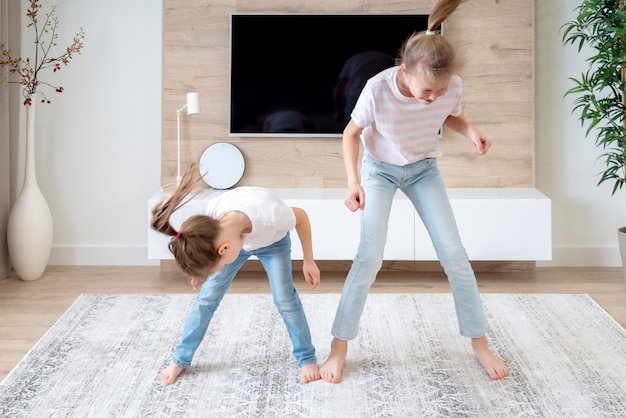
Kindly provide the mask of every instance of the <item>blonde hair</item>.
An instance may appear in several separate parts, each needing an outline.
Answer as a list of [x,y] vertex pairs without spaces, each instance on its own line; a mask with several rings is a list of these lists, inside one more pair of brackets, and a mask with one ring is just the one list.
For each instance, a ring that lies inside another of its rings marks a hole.
[[460,71],[464,64],[458,57],[454,49],[447,39],[435,32],[441,25],[458,7],[464,0],[438,0],[429,15],[427,31],[417,32],[410,36],[402,46],[397,64],[404,64],[409,73],[419,73],[431,78],[448,77]]
[[151,227],[159,232],[172,236],[168,246],[180,268],[186,273],[193,277],[203,277],[207,269],[216,264],[220,257],[217,251],[216,242],[221,230],[217,219],[206,215],[194,215],[183,222],[178,232],[169,223],[171,215],[193,197],[192,192],[200,177],[197,163],[193,163],[189,169],[183,176],[180,184],[172,195],[158,202],[152,209]]

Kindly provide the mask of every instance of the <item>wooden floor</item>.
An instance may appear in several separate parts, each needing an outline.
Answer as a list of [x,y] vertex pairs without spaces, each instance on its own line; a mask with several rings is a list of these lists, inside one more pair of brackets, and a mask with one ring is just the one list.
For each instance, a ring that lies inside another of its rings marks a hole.
[[[21,281],[13,276],[0,282],[0,381],[8,374],[81,293],[108,293],[113,294],[136,293],[192,293],[187,280],[177,272],[163,271],[158,267],[50,267],[41,279],[34,281]],[[626,285],[621,268],[567,269],[563,268],[553,269],[540,268],[529,272],[476,272],[481,293],[587,293],[624,327],[626,327]],[[372,290],[379,293],[442,293],[450,291],[445,276],[439,272],[381,272]],[[269,293],[267,281],[259,272],[241,272],[235,279],[229,293]],[[295,275],[296,286],[301,293],[329,293],[340,292],[346,272],[322,272],[322,283],[315,291],[311,292],[304,282],[301,275]]]

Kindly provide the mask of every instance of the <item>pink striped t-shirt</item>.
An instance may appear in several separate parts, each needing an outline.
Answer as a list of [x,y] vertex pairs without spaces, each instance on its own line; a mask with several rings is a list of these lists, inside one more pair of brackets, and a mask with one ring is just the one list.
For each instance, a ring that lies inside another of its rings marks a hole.
[[437,147],[438,133],[448,116],[459,116],[461,113],[462,79],[455,75],[451,77],[446,93],[427,106],[414,97],[407,97],[401,94],[395,81],[397,73],[400,67],[396,66],[383,71],[370,79],[364,88],[351,115],[352,119],[358,127],[364,128],[361,137],[365,150],[377,160],[394,165],[403,166],[426,158]]

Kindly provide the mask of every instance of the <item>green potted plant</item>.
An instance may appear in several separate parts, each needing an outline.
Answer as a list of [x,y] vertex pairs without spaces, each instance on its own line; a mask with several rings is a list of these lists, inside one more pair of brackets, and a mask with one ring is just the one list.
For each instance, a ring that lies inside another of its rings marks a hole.
[[[626,100],[625,96],[626,84],[626,13],[624,9],[624,0],[583,0],[576,10],[577,18],[562,25],[562,39],[564,44],[577,46],[579,54],[585,48],[591,48],[592,54],[587,60],[590,67],[577,78],[569,78],[575,85],[564,94],[576,96],[572,111],[578,113],[581,124],[586,127],[585,137],[595,136],[595,144],[600,150],[599,158],[604,161],[604,169],[600,174],[598,185],[605,182],[613,182],[612,195],[624,187],[625,179],[626,147]],[[626,267],[626,226],[618,229],[619,244],[623,262]]]

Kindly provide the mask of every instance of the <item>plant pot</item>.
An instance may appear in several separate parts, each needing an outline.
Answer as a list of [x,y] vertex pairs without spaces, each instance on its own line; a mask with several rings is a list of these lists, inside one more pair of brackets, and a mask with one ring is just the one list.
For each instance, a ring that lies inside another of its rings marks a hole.
[[622,264],[624,271],[624,278],[626,283],[626,227],[620,227],[618,230],[618,240],[620,253],[622,260]]

